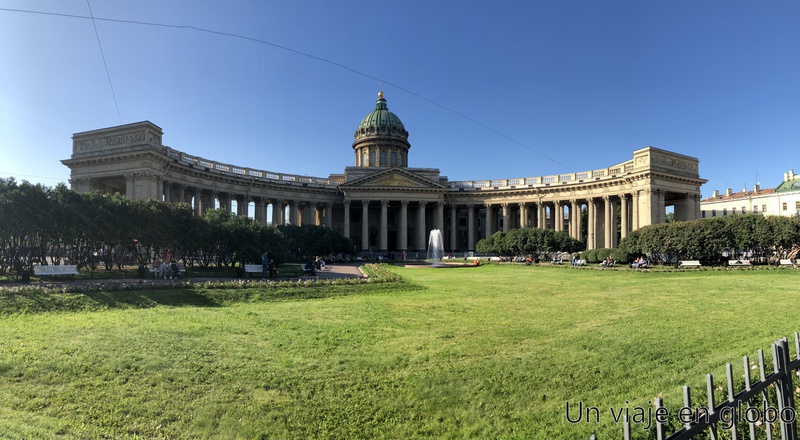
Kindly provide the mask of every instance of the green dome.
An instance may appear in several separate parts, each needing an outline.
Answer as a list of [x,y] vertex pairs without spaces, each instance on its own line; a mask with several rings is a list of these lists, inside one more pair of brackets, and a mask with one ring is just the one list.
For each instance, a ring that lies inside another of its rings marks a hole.
[[796,191],[800,190],[800,179],[789,180],[785,181],[778,186],[775,190],[776,193]]
[[407,140],[408,133],[405,129],[403,124],[395,114],[389,111],[382,92],[379,92],[375,109],[364,117],[359,125],[355,135],[357,139],[364,136],[397,136]]

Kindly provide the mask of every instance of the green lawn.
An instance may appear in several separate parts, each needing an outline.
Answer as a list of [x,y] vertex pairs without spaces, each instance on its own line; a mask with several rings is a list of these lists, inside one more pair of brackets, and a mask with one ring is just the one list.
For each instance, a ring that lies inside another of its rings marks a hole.
[[[0,324],[0,438],[517,438],[521,439],[584,438],[597,431],[601,439],[621,438],[621,426],[613,422],[608,408],[644,406],[662,392],[668,406],[681,407],[681,385],[689,383],[701,399],[706,373],[711,372],[723,383],[724,363],[730,362],[741,377],[741,356],[769,346],[772,341],[800,329],[800,271],[788,269],[727,271],[648,272],[491,265],[456,269],[393,269],[405,279],[400,283],[325,287],[313,294],[257,292],[239,296],[201,289],[159,292],[171,300],[148,302],[146,308],[118,307],[106,295],[89,298],[101,303],[91,311],[2,315]],[[570,424],[565,417],[565,401],[598,407],[600,422]],[[1,295],[0,312],[17,300]],[[648,433],[636,425],[634,438],[647,438]]]

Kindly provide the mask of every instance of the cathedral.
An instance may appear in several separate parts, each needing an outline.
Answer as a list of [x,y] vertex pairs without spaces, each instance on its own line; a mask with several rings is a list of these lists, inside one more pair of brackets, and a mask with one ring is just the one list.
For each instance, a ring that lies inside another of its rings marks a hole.
[[[644,226],[665,222],[667,207],[672,207],[676,221],[700,218],[700,187],[706,180],[699,178],[698,159],[649,146],[633,151],[630,160],[584,172],[491,180],[448,181],[438,169],[409,167],[409,134],[399,117],[388,109],[387,101],[380,92],[374,109],[361,119],[353,136],[353,165],[326,178],[294,175],[213,161],[162,145],[162,128],[146,121],[73,134],[72,157],[61,162],[71,169],[71,188],[83,192],[121,193],[134,200],[156,199],[168,203],[187,203],[199,217],[212,208],[231,210],[236,201],[236,215],[251,215],[264,226],[315,224],[332,228],[351,238],[364,254],[391,252],[425,252],[430,230],[441,230],[446,252],[463,254],[474,250],[476,242],[498,231],[534,227],[563,231],[579,241],[585,237],[587,248],[613,248],[630,232]],[[589,216],[584,219],[580,214],[584,208]]]

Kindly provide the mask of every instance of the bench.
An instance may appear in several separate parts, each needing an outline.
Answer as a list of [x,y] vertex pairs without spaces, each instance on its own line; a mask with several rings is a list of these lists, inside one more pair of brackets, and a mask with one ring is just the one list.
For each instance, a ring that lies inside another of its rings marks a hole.
[[[172,272],[171,267],[166,269],[167,273],[165,276],[164,271],[160,266],[156,266],[152,263],[148,264],[148,269],[153,275],[155,279],[160,277],[167,278],[172,278]],[[186,270],[183,264],[178,264],[178,276],[186,276]]]
[[587,263],[588,262],[584,259],[576,259],[578,260],[574,260],[573,266],[585,266]]
[[[245,275],[250,274],[256,274],[263,275],[263,268],[261,264],[245,264],[244,269]],[[251,277],[254,275],[250,275]]]
[[796,264],[790,259],[782,259],[779,261],[779,265],[782,266],[793,266]]
[[685,260],[679,262],[679,267],[701,267],[701,263],[697,260]]
[[751,262],[748,260],[728,260],[728,266],[751,266]]
[[46,276],[69,275],[75,275],[79,274],[77,267],[77,265],[35,265],[34,268],[34,274],[37,276]]
[[301,264],[301,269],[304,275],[316,275],[316,271],[313,265],[309,268],[307,264]]

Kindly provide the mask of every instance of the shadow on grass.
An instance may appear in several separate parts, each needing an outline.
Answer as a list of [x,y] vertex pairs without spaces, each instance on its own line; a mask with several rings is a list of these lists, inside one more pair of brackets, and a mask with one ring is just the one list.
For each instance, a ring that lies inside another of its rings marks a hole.
[[318,285],[238,288],[222,286],[174,289],[168,289],[72,292],[60,292],[38,288],[0,293],[0,315],[95,311],[117,309],[143,309],[161,306],[172,307],[222,307],[245,302],[276,302],[319,299],[342,296],[405,292],[421,288],[421,286],[403,282],[391,282],[389,283],[371,283],[347,285]]
[[96,311],[114,309],[135,309],[150,308],[160,306],[183,307],[218,307],[222,305],[214,296],[188,289],[177,290],[152,290],[68,293],[55,292],[44,290],[33,290],[0,295],[0,314],[63,312]]

